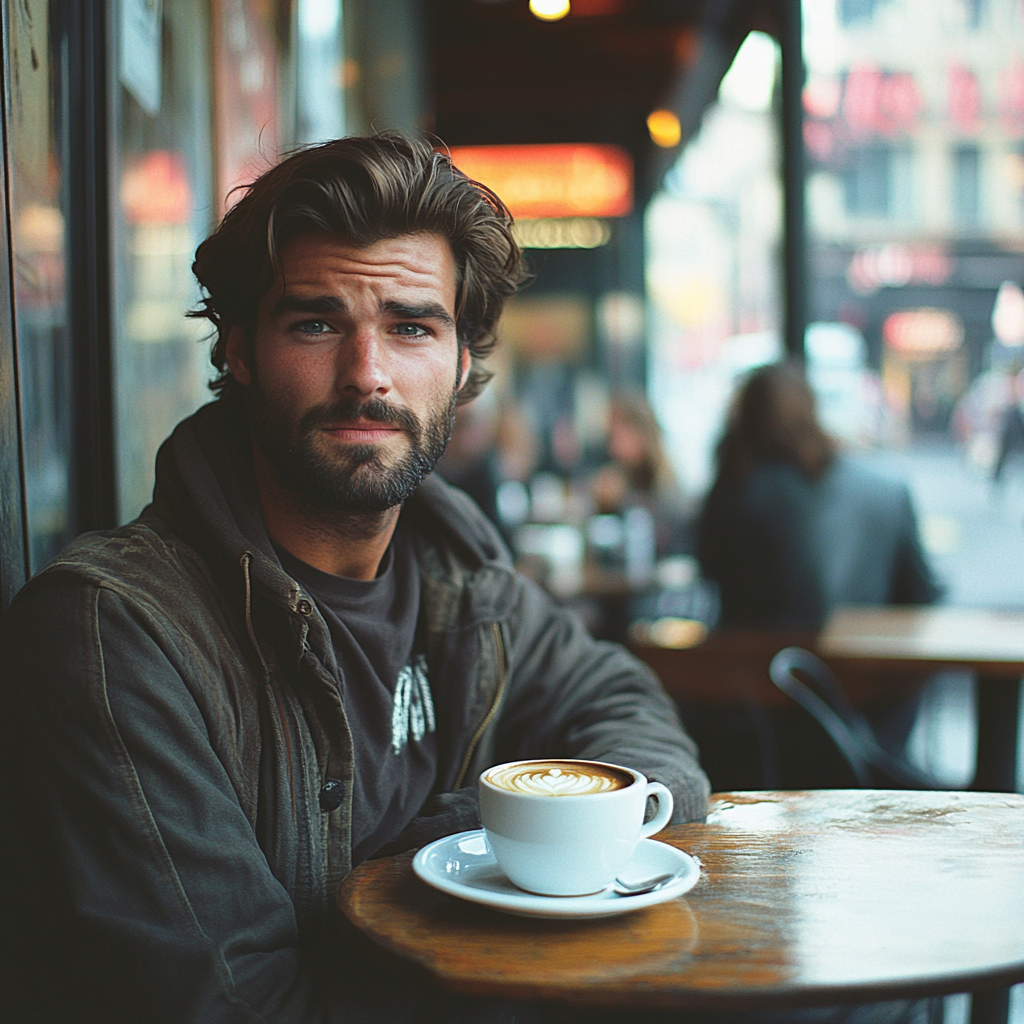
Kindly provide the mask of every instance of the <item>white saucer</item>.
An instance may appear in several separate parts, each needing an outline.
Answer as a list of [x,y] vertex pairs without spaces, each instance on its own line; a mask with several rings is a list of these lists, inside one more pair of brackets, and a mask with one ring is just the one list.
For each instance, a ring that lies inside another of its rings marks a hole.
[[619,874],[625,882],[636,881],[675,871],[680,876],[667,886],[654,892],[633,896],[619,896],[609,888],[593,895],[574,897],[551,897],[528,894],[516,888],[499,869],[483,830],[472,830],[442,838],[421,849],[413,858],[413,871],[426,883],[448,894],[518,916],[547,918],[578,919],[608,917],[648,907],[676,898],[693,887],[700,877],[700,866],[689,855],[667,844],[647,839],[640,841],[628,866]]

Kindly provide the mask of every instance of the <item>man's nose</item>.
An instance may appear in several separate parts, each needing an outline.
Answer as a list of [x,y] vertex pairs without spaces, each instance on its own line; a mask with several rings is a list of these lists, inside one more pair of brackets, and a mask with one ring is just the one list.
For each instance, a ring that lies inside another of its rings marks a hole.
[[365,396],[382,395],[390,391],[391,383],[386,347],[373,329],[359,326],[339,347],[336,385],[339,393]]

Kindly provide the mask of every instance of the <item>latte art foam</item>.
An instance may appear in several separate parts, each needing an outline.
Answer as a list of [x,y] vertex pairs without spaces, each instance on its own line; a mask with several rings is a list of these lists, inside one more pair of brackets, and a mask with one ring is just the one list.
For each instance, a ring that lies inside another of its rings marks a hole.
[[507,791],[535,796],[575,796],[597,794],[625,788],[635,781],[628,773],[595,765],[553,761],[511,765],[490,770],[485,777],[492,785]]

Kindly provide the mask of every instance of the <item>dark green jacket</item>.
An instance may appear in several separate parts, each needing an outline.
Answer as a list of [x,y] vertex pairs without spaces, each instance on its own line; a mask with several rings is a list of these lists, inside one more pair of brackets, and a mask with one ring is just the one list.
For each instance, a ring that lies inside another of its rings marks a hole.
[[[116,531],[82,536],[23,589],[0,625],[0,665],[5,716],[0,753],[7,816],[1,870],[6,969],[4,1003],[15,1019],[77,1021],[323,1021],[428,1019],[405,1004],[411,995],[374,983],[335,937],[333,898],[351,867],[352,781],[356,766],[328,628],[308,595],[282,570],[265,533],[239,410],[222,398],[182,423],[159,453],[154,501],[136,521]],[[593,641],[576,620],[515,572],[495,531],[465,495],[429,478],[401,512],[411,527],[421,574],[421,616],[436,714],[440,759],[434,793],[420,813],[382,852],[395,852],[478,824],[475,780],[489,764],[522,757],[574,756],[628,764],[673,788],[679,819],[703,817],[708,788],[692,744],[654,678],[621,648]],[[327,782],[335,799],[320,799]]]

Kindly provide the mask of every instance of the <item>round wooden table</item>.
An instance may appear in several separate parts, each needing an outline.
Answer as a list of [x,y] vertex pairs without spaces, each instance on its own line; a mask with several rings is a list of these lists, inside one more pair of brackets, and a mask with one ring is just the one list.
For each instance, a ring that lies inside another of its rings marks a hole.
[[412,875],[410,855],[364,863],[347,878],[339,893],[340,909],[359,930],[389,952],[421,965],[444,986],[464,992],[607,1006],[730,1009],[865,1002],[974,991],[974,1021],[1005,1019],[1008,986],[1024,980],[1024,797],[1010,794],[855,790],[717,794],[705,823],[671,827],[657,837],[698,857],[703,866],[701,879],[689,893],[668,903],[614,918],[577,922],[514,918],[437,892]]

